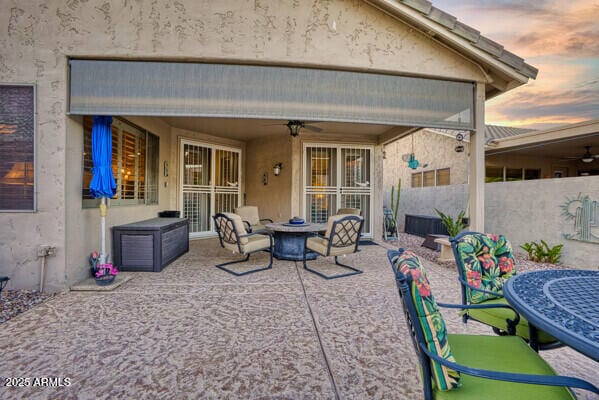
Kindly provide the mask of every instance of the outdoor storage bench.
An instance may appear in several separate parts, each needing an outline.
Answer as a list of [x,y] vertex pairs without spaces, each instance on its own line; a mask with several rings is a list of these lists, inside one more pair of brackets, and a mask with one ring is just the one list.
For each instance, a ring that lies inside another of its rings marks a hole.
[[113,239],[113,253],[114,263],[119,270],[126,271],[148,271],[159,272],[167,265],[189,250],[189,229],[188,220],[184,218],[155,218],[118,226],[112,227]]

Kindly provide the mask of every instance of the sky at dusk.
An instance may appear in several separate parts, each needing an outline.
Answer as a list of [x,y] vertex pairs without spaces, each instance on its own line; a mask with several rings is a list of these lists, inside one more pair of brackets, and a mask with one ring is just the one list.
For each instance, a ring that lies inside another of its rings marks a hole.
[[484,35],[501,44],[508,50],[525,59],[527,63],[539,69],[537,80],[530,80],[528,84],[488,101],[486,111],[486,123],[518,127],[545,128],[599,118],[599,0],[544,0],[530,1],[508,0],[432,0],[433,5],[450,14],[479,31]]

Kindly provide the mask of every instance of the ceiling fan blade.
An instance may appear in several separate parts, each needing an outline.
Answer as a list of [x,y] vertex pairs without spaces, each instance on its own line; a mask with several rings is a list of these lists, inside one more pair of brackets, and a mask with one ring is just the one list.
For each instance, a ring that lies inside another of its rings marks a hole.
[[311,131],[316,132],[322,132],[323,130],[322,128],[312,125],[303,125],[303,129],[304,128]]

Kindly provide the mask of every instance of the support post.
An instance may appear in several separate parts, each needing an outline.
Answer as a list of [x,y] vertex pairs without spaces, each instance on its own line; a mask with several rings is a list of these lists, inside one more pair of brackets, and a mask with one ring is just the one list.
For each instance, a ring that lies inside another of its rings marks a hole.
[[475,131],[471,132],[470,141],[470,155],[469,160],[470,164],[469,187],[469,216],[470,230],[480,232],[484,232],[485,228],[484,224],[485,176],[485,103],[486,98],[485,91],[485,84],[477,81],[475,93],[475,111],[474,115]]

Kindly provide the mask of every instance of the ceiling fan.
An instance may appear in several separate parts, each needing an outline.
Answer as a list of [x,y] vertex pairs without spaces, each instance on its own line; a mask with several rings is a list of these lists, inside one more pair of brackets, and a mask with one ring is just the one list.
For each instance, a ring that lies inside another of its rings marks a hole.
[[295,137],[299,135],[301,129],[306,129],[313,132],[322,132],[323,129],[314,125],[307,124],[303,121],[299,120],[290,120],[285,124],[270,124],[273,125],[282,125],[287,126],[292,137]]
[[581,156],[565,157],[564,160],[570,159],[571,160],[579,160],[583,162],[584,163],[590,163],[594,161],[595,159],[599,159],[599,154],[592,154],[590,150],[592,146],[584,146],[585,150],[585,153]]

